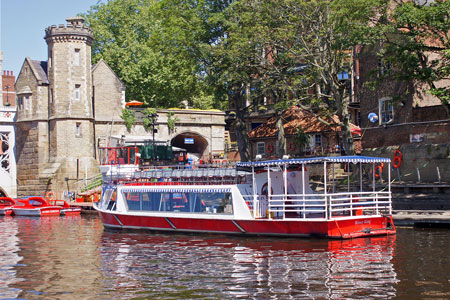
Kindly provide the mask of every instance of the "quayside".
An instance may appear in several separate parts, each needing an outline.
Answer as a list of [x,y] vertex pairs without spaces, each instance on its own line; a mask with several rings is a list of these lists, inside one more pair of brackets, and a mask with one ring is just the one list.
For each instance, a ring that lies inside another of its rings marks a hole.
[[[234,168],[219,167],[214,168],[206,166],[190,169],[180,166],[145,168],[139,167],[138,160],[119,165],[110,162],[101,166],[104,181],[102,198],[100,202],[93,204],[106,228],[141,229],[161,231],[297,237],[314,236],[343,239],[370,236],[395,234],[395,227],[392,218],[392,202],[390,184],[390,160],[386,158],[355,156],[339,156],[247,162],[237,163]],[[387,164],[388,179],[384,180],[376,171],[379,163]]]

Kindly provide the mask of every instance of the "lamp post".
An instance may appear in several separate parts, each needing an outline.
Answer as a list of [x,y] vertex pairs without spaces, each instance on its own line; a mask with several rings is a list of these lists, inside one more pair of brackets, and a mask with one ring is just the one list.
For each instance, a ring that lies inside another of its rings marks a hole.
[[6,85],[5,87],[7,92],[7,100],[5,106],[10,106],[9,99],[9,90],[11,87],[10,85]]
[[151,122],[152,128],[153,138],[152,142],[153,146],[153,159],[156,160],[156,156],[155,141],[155,129],[156,121],[158,117],[159,116],[155,113],[152,113],[147,116]]

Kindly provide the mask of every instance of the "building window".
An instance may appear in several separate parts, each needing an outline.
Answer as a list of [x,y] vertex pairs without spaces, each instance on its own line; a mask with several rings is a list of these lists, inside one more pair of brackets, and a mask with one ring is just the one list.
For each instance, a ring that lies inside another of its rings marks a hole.
[[76,84],[75,87],[75,93],[74,97],[75,95],[75,100],[80,100],[80,89],[81,85],[80,84]]
[[30,111],[31,109],[31,96],[25,96],[24,98],[24,102],[25,110]]
[[80,64],[80,49],[74,49],[74,64],[75,66],[79,66]]
[[21,96],[19,97],[18,98],[18,105],[19,111],[23,111],[23,97]]
[[393,121],[393,102],[391,98],[383,98],[379,100],[379,106],[380,124],[385,124],[389,123]]
[[76,124],[75,131],[75,136],[77,137],[81,137],[81,123],[77,122]]
[[322,136],[319,134],[315,134],[314,139],[315,137],[315,146],[318,147],[316,146],[321,147],[322,145]]
[[50,98],[50,103],[53,103],[54,101],[54,93],[53,89],[51,89]]
[[257,155],[265,155],[265,142],[258,142],[257,145]]

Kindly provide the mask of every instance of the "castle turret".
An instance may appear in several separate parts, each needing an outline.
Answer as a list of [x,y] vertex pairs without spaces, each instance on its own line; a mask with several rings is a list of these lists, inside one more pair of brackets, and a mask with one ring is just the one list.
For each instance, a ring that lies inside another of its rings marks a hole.
[[66,157],[81,158],[80,154],[84,157],[94,157],[93,137],[94,131],[93,118],[92,95],[91,50],[91,46],[93,39],[93,31],[85,25],[82,17],[67,18],[67,25],[51,26],[45,30],[45,39],[48,45],[48,59],[49,99],[50,147],[50,157]]

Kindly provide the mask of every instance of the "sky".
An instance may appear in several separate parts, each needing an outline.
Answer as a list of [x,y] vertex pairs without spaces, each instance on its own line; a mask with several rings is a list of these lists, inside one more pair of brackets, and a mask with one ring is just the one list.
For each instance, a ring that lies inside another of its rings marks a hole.
[[94,0],[1,0],[0,9],[0,23],[1,27],[0,50],[3,51],[3,70],[13,71],[16,78],[24,61],[27,56],[34,60],[47,60],[47,45],[44,39],[45,32],[45,28],[52,25],[66,24],[66,18],[75,16],[80,13],[84,13],[88,11],[90,7],[104,1]]

